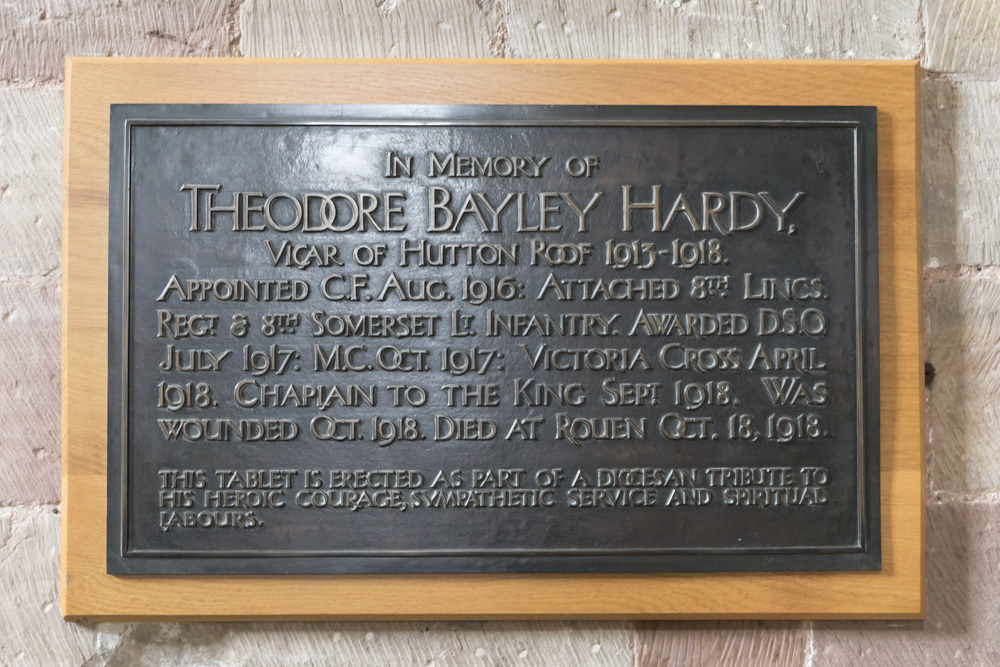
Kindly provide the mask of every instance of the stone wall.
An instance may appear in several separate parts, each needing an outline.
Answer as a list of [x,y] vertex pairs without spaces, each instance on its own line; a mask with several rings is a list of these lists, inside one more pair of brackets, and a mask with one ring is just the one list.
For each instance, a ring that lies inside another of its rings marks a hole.
[[[0,308],[0,607],[0,664],[29,665],[357,665],[447,665],[728,664],[827,665],[1000,664],[1000,400],[1000,17],[994,0],[320,0],[15,0],[0,4]],[[58,611],[59,443],[60,208],[63,57],[69,55],[307,57],[709,58],[921,58],[926,69],[923,86],[925,253],[929,419],[929,615],[925,622],[518,623],[66,624]]]

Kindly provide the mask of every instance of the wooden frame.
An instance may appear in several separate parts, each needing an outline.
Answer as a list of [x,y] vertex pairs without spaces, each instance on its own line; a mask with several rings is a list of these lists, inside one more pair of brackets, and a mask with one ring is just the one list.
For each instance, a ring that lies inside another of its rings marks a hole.
[[[159,59],[70,58],[66,67],[64,158],[62,386],[62,613],[69,620],[429,619],[434,618],[922,618],[925,611],[925,483],[919,148],[919,66],[916,62],[728,61],[410,61]],[[113,576],[106,574],[106,469],[109,105],[116,103],[406,103],[457,104],[873,105],[878,107],[881,406],[882,571],[876,572],[596,575]]]

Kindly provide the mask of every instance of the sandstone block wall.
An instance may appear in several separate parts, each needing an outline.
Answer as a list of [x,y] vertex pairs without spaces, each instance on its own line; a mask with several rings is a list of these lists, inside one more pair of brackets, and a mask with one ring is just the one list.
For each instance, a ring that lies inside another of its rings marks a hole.
[[[0,385],[0,664],[7,665],[548,665],[929,665],[1000,664],[1000,399],[1000,7],[995,0],[312,0],[12,0],[0,4]],[[515,623],[67,624],[58,612],[60,206],[63,57],[70,55],[291,57],[728,58],[920,58],[926,69],[923,85],[925,280],[927,322],[929,455],[929,617],[923,622]]]

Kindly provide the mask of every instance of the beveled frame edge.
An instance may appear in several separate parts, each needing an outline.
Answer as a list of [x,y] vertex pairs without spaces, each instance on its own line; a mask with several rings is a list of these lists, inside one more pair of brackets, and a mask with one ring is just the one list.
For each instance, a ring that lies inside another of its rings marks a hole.
[[[98,590],[110,592],[103,580],[114,578],[94,570],[79,572],[74,556],[80,553],[84,546],[72,528],[79,522],[74,520],[76,506],[86,499],[80,498],[82,491],[76,487],[73,471],[80,466],[75,459],[78,453],[85,453],[85,447],[94,447],[93,438],[88,443],[71,420],[83,397],[73,395],[76,388],[74,371],[82,364],[70,342],[74,336],[85,335],[92,339],[107,335],[105,318],[105,331],[96,331],[80,321],[72,302],[79,290],[85,293],[94,288],[92,274],[90,280],[77,278],[81,273],[100,274],[106,266],[86,266],[89,271],[79,269],[74,260],[74,250],[79,248],[85,232],[78,237],[74,231],[87,231],[81,228],[74,229],[74,222],[83,215],[73,215],[74,204],[81,199],[79,190],[74,190],[73,181],[83,170],[83,165],[75,166],[72,132],[81,132],[78,126],[74,127],[74,103],[87,93],[73,94],[72,75],[73,66],[93,77],[94,73],[105,69],[110,77],[115,69],[172,68],[179,75],[183,70],[190,74],[196,65],[212,65],[213,74],[209,77],[218,82],[223,70],[244,69],[257,66],[300,69],[301,76],[310,76],[306,70],[314,67],[342,67],[347,66],[377,68],[386,74],[389,68],[492,68],[499,75],[504,69],[523,70],[538,66],[564,72],[567,68],[586,74],[585,70],[594,70],[595,75],[604,74],[603,70],[648,71],[650,67],[663,68],[659,73],[666,74],[666,70],[713,70],[717,72],[720,67],[731,69],[734,76],[738,70],[745,75],[748,70],[769,78],[768,69],[772,75],[780,71],[801,73],[804,66],[808,73],[807,79],[816,86],[816,75],[819,71],[831,76],[837,70],[852,72],[853,79],[866,67],[893,71],[893,77],[903,83],[904,76],[912,86],[901,110],[905,111],[907,102],[912,105],[912,116],[887,119],[880,113],[880,127],[889,120],[904,120],[904,125],[912,125],[915,129],[912,137],[913,152],[910,157],[913,158],[906,174],[912,182],[912,187],[903,186],[897,196],[911,189],[916,201],[912,202],[914,216],[892,217],[893,228],[911,221],[913,228],[905,231],[915,232],[915,245],[905,266],[900,266],[898,262],[890,267],[894,269],[890,275],[893,289],[899,287],[904,273],[919,273],[922,265],[919,221],[919,180],[916,160],[919,156],[919,126],[918,119],[919,65],[915,62],[888,62],[851,63],[851,62],[744,61],[698,61],[650,62],[650,61],[267,61],[267,60],[220,60],[213,59],[69,59],[67,62],[64,146],[63,211],[64,239],[63,245],[64,273],[63,273],[63,393],[62,417],[64,450],[63,450],[63,488],[67,511],[63,511],[62,606],[65,618],[80,620],[85,619],[131,619],[167,620],[167,619],[263,619],[263,618],[302,619],[302,618],[351,618],[359,620],[365,618],[918,618],[924,616],[925,592],[921,582],[914,597],[911,593],[891,600],[889,595],[887,603],[872,605],[865,595],[857,595],[857,603],[850,605],[851,609],[829,612],[802,611],[803,599],[809,592],[801,591],[791,598],[784,598],[788,604],[776,604],[774,600],[749,610],[741,609],[739,604],[719,604],[719,600],[698,607],[697,612],[671,609],[662,605],[653,608],[632,605],[632,611],[623,610],[621,601],[596,601],[600,593],[593,595],[587,604],[581,604],[576,610],[533,608],[530,611],[512,610],[517,605],[501,604],[487,612],[472,610],[476,605],[453,605],[443,611],[425,604],[422,611],[414,613],[412,609],[396,609],[376,600],[365,611],[330,611],[297,613],[288,607],[273,612],[243,614],[238,611],[238,605],[230,605],[229,609],[211,609],[211,613],[188,615],[148,607],[140,614],[134,608],[110,612],[107,605],[95,603],[93,591],[87,596],[74,590],[74,574],[83,574],[89,579],[96,578]],[[562,580],[555,583],[567,596],[579,595],[579,586],[586,581],[607,584],[607,579],[622,579],[622,576],[592,577],[591,575],[554,576],[554,575],[435,575],[434,586],[452,589],[456,598],[464,590],[508,585],[512,589],[523,589],[526,586],[538,586],[538,579]],[[898,345],[904,352],[915,353],[922,363],[922,305],[918,297],[913,308],[917,317],[907,317],[900,329],[894,329],[890,334],[901,337]],[[922,483],[916,496],[920,498],[921,506],[916,526],[909,526],[911,536],[916,532],[919,548],[915,555],[922,583],[925,565],[923,555],[924,533],[923,508],[926,500],[926,489]],[[682,577],[690,579],[690,575],[624,575],[630,579],[644,579],[646,584],[662,590],[664,586],[685,587]],[[919,453],[912,451],[914,444],[909,445],[909,458],[917,458],[920,478],[923,478],[923,406],[921,401],[915,406],[919,417]],[[288,582],[293,585],[303,586],[303,580],[308,579],[309,585],[322,587],[338,587],[337,577],[314,576]],[[883,143],[894,149],[906,148],[907,137],[900,138],[896,129],[892,137],[880,137],[880,172],[887,168],[881,161]],[[741,575],[695,575],[695,578],[715,585],[741,587],[731,578]],[[815,582],[815,592],[822,591],[825,585],[834,582],[842,573],[811,573],[806,576]],[[364,577],[365,580],[383,579],[379,584],[386,584],[389,579],[392,585],[426,584],[427,582],[414,582],[411,575],[394,579],[393,575]],[[883,489],[887,478],[894,484],[901,473],[898,465],[886,465],[887,456],[883,456]],[[268,576],[234,577],[227,586],[244,590],[247,581],[274,579]],[[882,388],[884,393],[887,384],[894,390],[915,389],[897,378],[890,379],[883,373]],[[103,200],[104,221],[107,220],[107,190],[89,191],[90,197],[96,196],[98,208]],[[193,86],[183,101],[191,102],[196,98],[199,102],[217,101],[204,98],[204,91],[193,90],[199,86]],[[883,424],[883,439],[889,426],[897,426],[901,417],[895,415],[883,420],[891,423]],[[872,589],[877,593],[880,588],[893,589],[893,583],[872,581]],[[361,577],[345,577],[340,579],[345,585],[355,585]],[[106,272],[100,280],[99,295],[106,295]],[[573,103],[536,97],[534,103]],[[105,534],[86,536],[86,542],[94,539],[103,544]],[[872,578],[892,578],[892,573],[870,573]],[[205,581],[205,577],[172,577],[172,579]],[[879,193],[889,187],[880,173]],[[110,99],[96,102],[106,113]],[[784,573],[751,579],[785,578]],[[418,94],[421,82],[411,87],[410,95]],[[231,90],[223,96],[224,101],[232,101],[234,98]],[[447,103],[448,95],[434,100],[435,103]],[[103,135],[104,154],[107,155],[107,134]],[[762,584],[756,581],[745,584],[752,589]],[[175,92],[180,82],[176,79],[166,84],[173,85]],[[662,104],[677,104],[670,99],[659,100]],[[777,580],[771,582],[774,588],[783,588]],[[565,96],[566,91],[556,91],[555,97]],[[890,527],[888,521],[883,525],[883,535]],[[802,580],[802,575],[788,577],[791,580]],[[880,266],[880,273],[888,273],[884,265]],[[149,91],[144,99],[135,101],[148,102]],[[892,300],[898,306],[898,293]],[[147,588],[143,583],[138,583],[137,588]],[[86,474],[94,474],[94,469],[87,470]],[[884,418],[886,406],[884,402],[882,410]],[[101,136],[95,139],[100,146]],[[292,103],[301,103],[298,100],[289,100]],[[545,74],[536,78],[545,79]],[[96,202],[89,202],[91,208]],[[881,220],[888,225],[889,220]],[[532,102],[517,102],[517,103],[532,103]]]

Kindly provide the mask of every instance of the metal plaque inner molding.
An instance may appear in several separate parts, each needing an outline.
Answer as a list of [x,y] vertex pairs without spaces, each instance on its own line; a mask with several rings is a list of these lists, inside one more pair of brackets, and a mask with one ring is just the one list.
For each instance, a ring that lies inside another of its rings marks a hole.
[[876,153],[874,107],[732,107],[113,105],[111,114],[108,567],[110,573],[606,572],[868,570],[880,568]]

